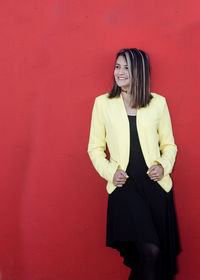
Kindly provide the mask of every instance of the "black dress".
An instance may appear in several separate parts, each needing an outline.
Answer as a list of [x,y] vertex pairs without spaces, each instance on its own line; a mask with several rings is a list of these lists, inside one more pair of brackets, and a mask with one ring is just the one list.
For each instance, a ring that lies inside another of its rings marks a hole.
[[160,248],[161,252],[160,268],[162,276],[161,280],[173,280],[173,275],[178,272],[176,261],[176,257],[181,251],[177,221],[173,195],[173,187],[168,193],[156,182],[151,180],[146,173],[148,169],[143,156],[141,149],[137,132],[136,121],[136,116],[128,116],[130,127],[130,152],[129,163],[126,171],[129,177],[123,187],[118,187],[108,196],[107,221],[106,246],[111,247],[118,250],[124,259],[124,264],[133,269],[137,269],[138,261],[137,251],[133,242],[138,241],[156,244]]

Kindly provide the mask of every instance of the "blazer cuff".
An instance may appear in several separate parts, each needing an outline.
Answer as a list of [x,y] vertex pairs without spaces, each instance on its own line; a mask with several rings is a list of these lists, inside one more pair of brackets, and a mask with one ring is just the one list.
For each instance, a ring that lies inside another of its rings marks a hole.
[[168,173],[169,174],[167,166],[168,166],[168,164],[165,159],[161,158],[157,159],[152,163],[156,165],[161,164],[164,170],[164,175],[165,177]]
[[115,173],[118,169],[119,165],[117,162],[109,162],[109,165],[106,171],[106,176],[103,176],[106,180],[112,182],[113,184],[113,178],[115,174]]

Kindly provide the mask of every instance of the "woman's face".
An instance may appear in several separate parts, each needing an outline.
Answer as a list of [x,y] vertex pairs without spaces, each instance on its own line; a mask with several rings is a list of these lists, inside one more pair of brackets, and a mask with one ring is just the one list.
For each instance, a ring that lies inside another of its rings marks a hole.
[[117,58],[116,63],[114,73],[115,80],[118,86],[122,88],[124,90],[128,90],[128,89],[130,85],[130,77],[128,67],[126,60],[124,56],[121,55]]

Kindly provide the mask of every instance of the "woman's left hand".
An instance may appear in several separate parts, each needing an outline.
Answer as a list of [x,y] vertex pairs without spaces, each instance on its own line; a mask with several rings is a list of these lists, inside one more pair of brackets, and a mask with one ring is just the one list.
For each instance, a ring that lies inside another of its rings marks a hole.
[[158,181],[162,179],[164,175],[164,170],[162,166],[163,165],[158,164],[160,165],[153,165],[149,168],[147,173],[151,180],[156,181]]

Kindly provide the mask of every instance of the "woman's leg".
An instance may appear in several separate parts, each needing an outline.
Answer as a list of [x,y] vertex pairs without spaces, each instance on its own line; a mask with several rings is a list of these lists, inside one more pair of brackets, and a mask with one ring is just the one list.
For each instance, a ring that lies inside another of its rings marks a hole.
[[154,244],[148,243],[136,242],[135,245],[139,254],[139,266],[137,270],[133,269],[130,274],[129,276],[129,280],[133,280],[131,279],[138,280],[161,280],[158,278],[159,266],[158,268],[159,262],[160,251],[159,247]]

